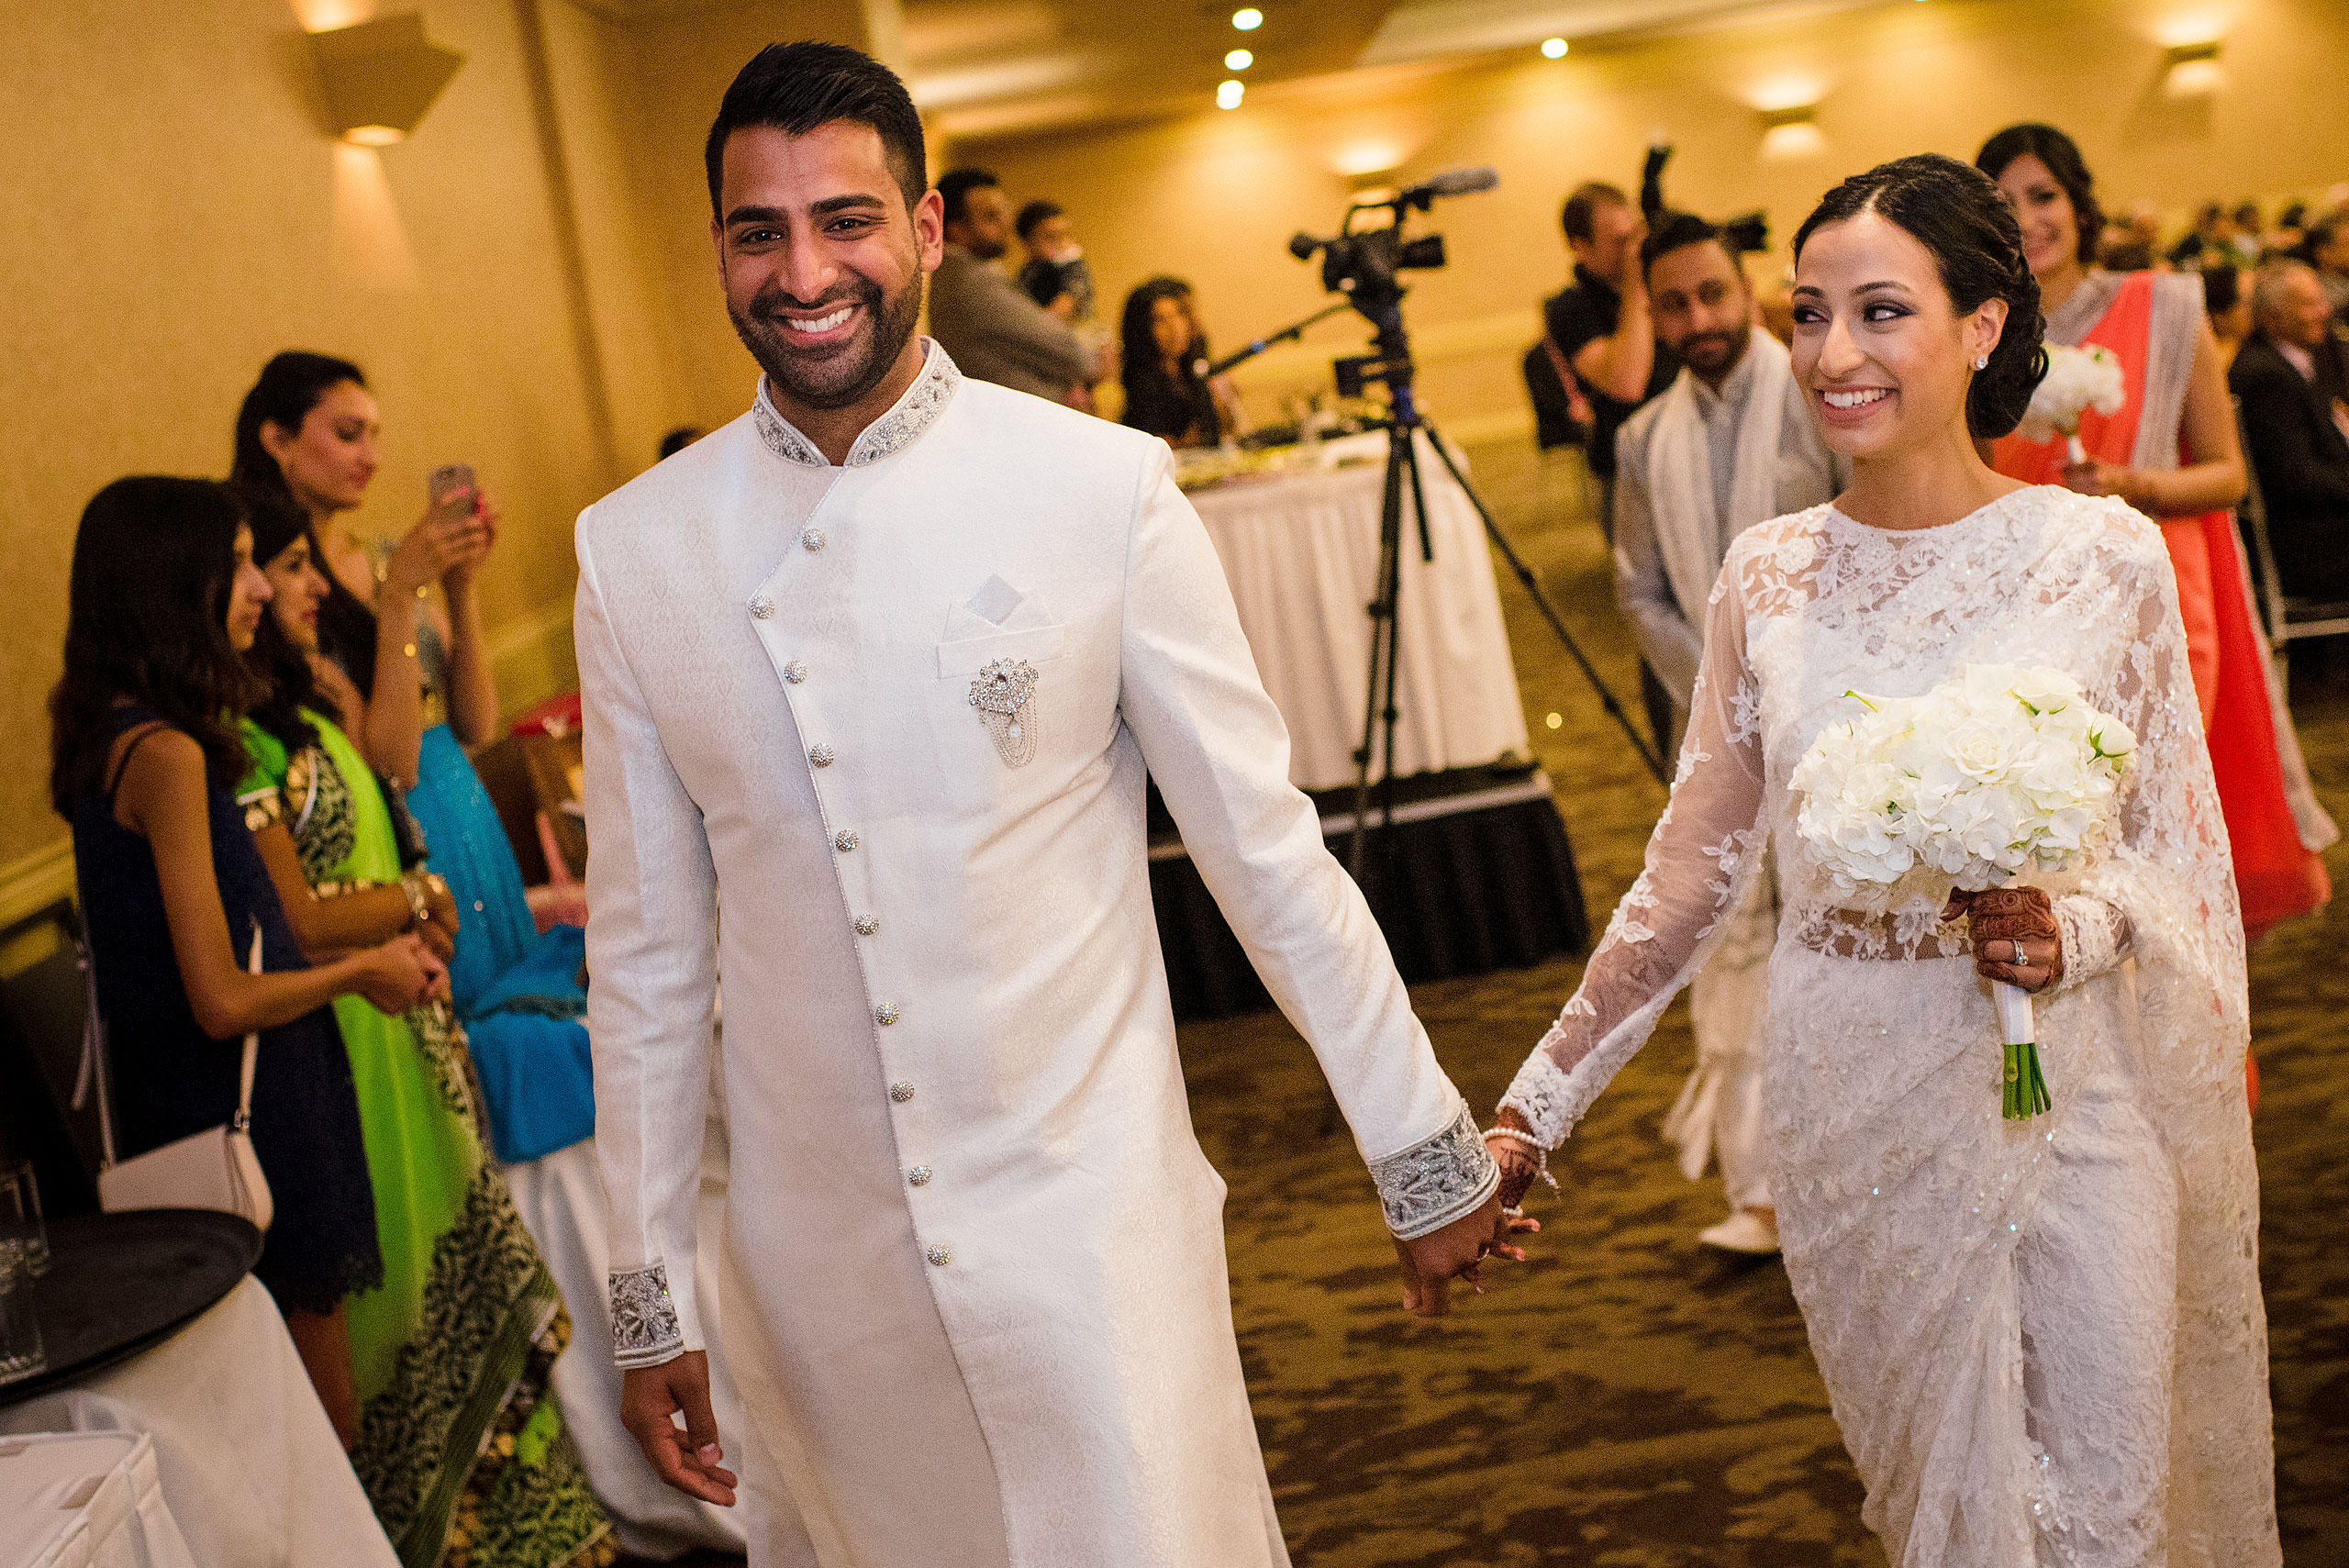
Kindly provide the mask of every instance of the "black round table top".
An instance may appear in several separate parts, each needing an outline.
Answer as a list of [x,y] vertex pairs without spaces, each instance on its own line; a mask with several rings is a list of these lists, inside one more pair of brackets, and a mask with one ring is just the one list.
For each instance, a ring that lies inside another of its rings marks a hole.
[[7,1406],[68,1385],[153,1345],[224,1297],[250,1270],[262,1251],[262,1232],[239,1216],[202,1209],[148,1209],[53,1218],[48,1228],[51,1262],[48,1272],[33,1283],[33,1298],[45,1351],[45,1370],[0,1386],[0,1406]]

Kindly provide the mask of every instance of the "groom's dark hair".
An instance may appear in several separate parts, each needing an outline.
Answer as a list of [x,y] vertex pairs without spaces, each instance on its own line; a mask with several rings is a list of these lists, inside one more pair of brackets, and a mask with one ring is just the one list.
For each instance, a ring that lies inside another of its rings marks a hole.
[[854,49],[830,43],[806,41],[767,46],[744,67],[727,90],[705,147],[706,171],[714,217],[720,218],[723,156],[729,138],[737,129],[770,128],[802,137],[827,124],[843,120],[863,125],[876,132],[909,211],[929,186],[921,120],[902,81],[887,67]]

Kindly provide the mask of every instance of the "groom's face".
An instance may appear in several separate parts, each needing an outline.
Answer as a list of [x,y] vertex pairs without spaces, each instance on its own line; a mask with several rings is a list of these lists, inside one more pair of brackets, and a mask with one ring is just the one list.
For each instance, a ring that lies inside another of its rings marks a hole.
[[921,307],[925,274],[938,264],[943,241],[939,196],[930,191],[909,207],[877,132],[860,122],[834,121],[797,137],[771,127],[744,128],[730,134],[724,150],[718,215],[712,225],[729,314],[740,336],[767,373],[779,403],[825,409],[848,408],[877,388],[908,348]]

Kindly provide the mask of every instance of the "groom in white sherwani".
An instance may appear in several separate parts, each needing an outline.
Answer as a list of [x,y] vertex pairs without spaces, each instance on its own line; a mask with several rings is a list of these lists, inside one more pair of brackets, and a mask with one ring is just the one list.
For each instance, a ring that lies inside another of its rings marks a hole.
[[[712,1501],[748,1496],[751,1562],[844,1568],[1238,1568],[1286,1562],[1234,1343],[1219,1222],[1223,1187],[1192,1135],[1147,886],[1142,790],[1154,778],[1202,874],[1274,995],[1316,1051],[1371,1170],[1415,1310],[1431,1313],[1501,1238],[1496,1173],[1465,1105],[1437,1063],[1361,895],[1325,851],[1310,805],[1286,784],[1286,734],[1260,684],[1217,559],[1158,441],[1010,390],[968,381],[915,328],[942,228],[913,107],[897,78],[853,50],[800,43],[763,50],[729,89],[708,143],[714,236],[731,318],[766,373],[750,412],[582,514],[576,637],[584,698],[597,1140],[613,1206],[614,1310],[630,1429],[664,1477]],[[731,1151],[721,1327],[748,1429],[714,1430],[702,1352],[716,1315],[693,1295],[694,1218],[714,995],[722,974]]]

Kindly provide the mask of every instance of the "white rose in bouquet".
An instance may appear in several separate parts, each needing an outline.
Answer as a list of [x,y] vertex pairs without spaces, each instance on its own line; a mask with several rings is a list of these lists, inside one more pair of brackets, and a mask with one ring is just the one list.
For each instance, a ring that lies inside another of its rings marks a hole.
[[2106,415],[2118,413],[2126,404],[2126,384],[2121,361],[2111,351],[2101,347],[2081,348],[2047,342],[2048,372],[2034,391],[2018,431],[2030,440],[2046,441],[2059,435],[2066,438],[2071,462],[2086,462],[2086,452],[2076,436],[2082,415],[2090,408]]
[[[1862,907],[1888,908],[1903,897],[1992,887],[2029,871],[2061,872],[2115,833],[2120,780],[2137,742],[2126,724],[2092,707],[2074,678],[2055,668],[1972,664],[1921,698],[1884,700],[1849,693],[1866,711],[1822,730],[1795,769],[1790,785],[1801,800],[1796,825],[1807,851],[1842,895]],[[2049,1103],[2032,1040],[2028,995],[2000,982],[1996,989],[2007,1053],[2005,1115],[2027,1118]]]

